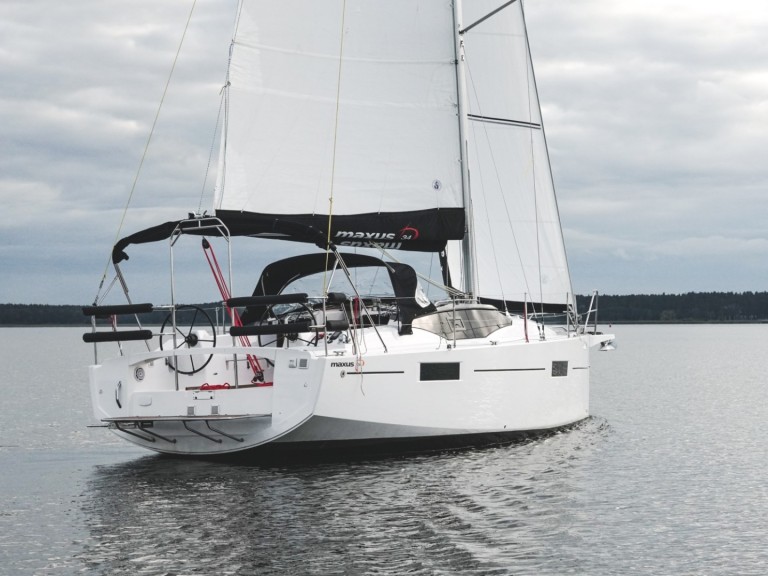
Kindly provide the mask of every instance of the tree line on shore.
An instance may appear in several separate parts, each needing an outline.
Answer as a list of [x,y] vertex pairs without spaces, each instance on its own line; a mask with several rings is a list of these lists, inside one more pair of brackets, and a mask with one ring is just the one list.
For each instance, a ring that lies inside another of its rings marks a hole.
[[[625,323],[752,322],[768,321],[768,292],[690,292],[682,294],[600,295],[599,300],[599,323]],[[83,315],[80,306],[70,305],[19,304],[0,304],[0,326],[90,326],[90,318]],[[147,324],[162,323],[168,312],[155,312],[142,318]],[[581,313],[587,313],[590,296],[577,296],[577,304]]]
[[[744,322],[758,322],[768,320],[768,292],[691,292],[683,294],[599,295],[599,318],[600,322],[653,323],[719,322],[723,323]],[[586,312],[589,305],[589,297],[579,295],[577,302],[580,312]]]

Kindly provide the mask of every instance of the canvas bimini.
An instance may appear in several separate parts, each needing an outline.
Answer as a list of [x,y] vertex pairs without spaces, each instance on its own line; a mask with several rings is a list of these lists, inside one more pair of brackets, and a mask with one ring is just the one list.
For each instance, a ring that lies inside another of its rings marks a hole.
[[[612,336],[597,333],[594,307],[584,318],[578,317],[568,270],[521,1],[363,0],[243,0],[239,5],[223,96],[225,115],[213,211],[142,230],[120,240],[112,250],[112,264],[128,303],[111,305],[101,296],[83,311],[93,318],[93,330],[83,338],[94,345],[96,360],[89,370],[94,417],[122,438],[157,452],[192,455],[227,454],[266,446],[279,450],[377,444],[483,443],[568,426],[589,416],[590,347],[611,342]],[[170,305],[132,303],[122,268],[132,246],[149,242],[171,246]],[[177,302],[177,248],[188,242],[200,244],[207,266],[222,314]],[[233,295],[232,253],[236,242],[262,242],[304,242],[308,253],[280,259],[266,266],[255,285]],[[434,279],[402,261],[409,251],[432,255],[441,269],[441,299],[431,301],[421,287]],[[98,318],[135,317],[137,328],[107,327]],[[143,313],[164,313],[156,328],[148,329]],[[103,359],[105,346],[118,348],[115,356]]]

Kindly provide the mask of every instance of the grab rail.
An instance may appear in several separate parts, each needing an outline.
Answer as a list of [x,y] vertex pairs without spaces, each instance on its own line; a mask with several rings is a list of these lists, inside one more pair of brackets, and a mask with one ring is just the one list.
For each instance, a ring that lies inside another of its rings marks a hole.
[[148,340],[152,338],[153,334],[151,330],[143,329],[145,330],[130,330],[120,331],[98,332],[90,332],[83,334],[82,338],[84,342],[89,343],[118,342]]

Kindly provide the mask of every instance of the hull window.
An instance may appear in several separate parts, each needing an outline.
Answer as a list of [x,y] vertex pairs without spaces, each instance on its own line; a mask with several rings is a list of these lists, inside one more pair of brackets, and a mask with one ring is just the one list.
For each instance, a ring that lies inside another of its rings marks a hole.
[[420,363],[420,380],[423,381],[450,380],[460,380],[460,363],[457,362],[453,363]]
[[568,374],[568,361],[552,361],[552,377],[566,377]]

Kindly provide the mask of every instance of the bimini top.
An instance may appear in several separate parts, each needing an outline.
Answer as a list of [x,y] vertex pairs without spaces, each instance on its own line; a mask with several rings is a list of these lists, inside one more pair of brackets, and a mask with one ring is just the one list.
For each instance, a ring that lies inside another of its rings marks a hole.
[[170,221],[142,230],[121,239],[113,246],[112,261],[118,263],[129,258],[125,251],[129,245],[163,241],[176,234],[185,234],[217,236],[225,235],[232,236],[265,236],[315,244],[322,249],[335,249],[334,245],[326,243],[326,235],[316,228],[304,224],[279,219],[275,219],[268,223],[263,223],[262,228],[256,229],[247,221],[237,218],[222,219],[221,217],[196,217],[192,215],[187,219]]
[[[417,315],[433,311],[435,307],[430,304],[423,307],[417,300],[418,278],[413,268],[407,264],[397,263],[386,263],[377,257],[359,254],[317,253],[291,257],[274,262],[265,267],[257,283],[253,296],[279,295],[289,284],[301,278],[322,272],[335,267],[340,256],[347,268],[374,267],[382,267],[387,270],[403,323],[410,324],[410,320]],[[244,324],[258,321],[266,310],[266,306],[248,306],[241,317]]]

